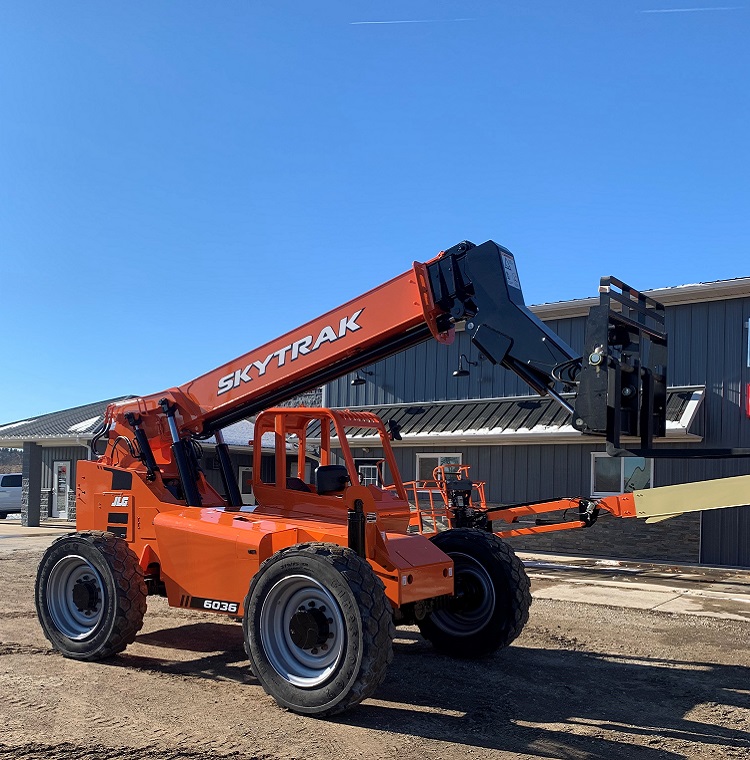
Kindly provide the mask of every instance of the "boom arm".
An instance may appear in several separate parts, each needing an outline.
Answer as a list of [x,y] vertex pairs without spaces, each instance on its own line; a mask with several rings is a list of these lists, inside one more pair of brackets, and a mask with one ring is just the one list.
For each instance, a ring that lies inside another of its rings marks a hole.
[[479,247],[465,241],[425,264],[415,263],[411,270],[277,339],[247,353],[183,385],[161,393],[115,404],[109,411],[110,423],[125,425],[128,412],[140,417],[149,438],[154,438],[153,417],[163,418],[162,398],[176,406],[180,432],[201,437],[271,405],[431,338],[449,344],[453,339],[453,326],[456,321],[468,320],[472,340],[488,358],[513,370],[542,394],[554,383],[550,373],[557,364],[576,358],[575,353],[526,308],[512,253],[490,240]]
[[549,374],[556,365],[574,358],[576,354],[525,307],[512,253],[490,241],[478,247],[464,241],[426,264],[414,263],[413,269],[333,310],[299,328],[185,384],[165,392],[115,405],[117,419],[130,411],[141,415],[161,412],[160,403],[164,397],[178,406],[182,430],[201,437],[262,409],[429,339],[431,335],[444,343],[452,343],[454,322],[468,320],[472,340],[488,358],[513,370],[539,392],[544,394],[554,382]]
[[[111,445],[110,462],[120,438],[135,436],[137,457],[146,467],[149,480],[169,478],[181,483],[180,496],[190,504],[200,505],[206,485],[199,472],[191,440],[217,433],[226,425],[431,338],[449,344],[454,338],[454,323],[464,320],[472,341],[489,360],[514,372],[540,394],[550,394],[570,412],[574,411],[553,389],[560,378],[558,371],[565,368],[566,378],[573,382],[582,359],[525,306],[513,254],[491,241],[478,246],[465,241],[426,263],[415,262],[412,269],[295,330],[185,384],[154,395],[124,401],[108,407],[102,434],[106,431]],[[129,466],[126,451],[118,453],[120,465]],[[598,409],[596,404],[583,414],[585,420]],[[594,424],[585,429],[600,432]]]

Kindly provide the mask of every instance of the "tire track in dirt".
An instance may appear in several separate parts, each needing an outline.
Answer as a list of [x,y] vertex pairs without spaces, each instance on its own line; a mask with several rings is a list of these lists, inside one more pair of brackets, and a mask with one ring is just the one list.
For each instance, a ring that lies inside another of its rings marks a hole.
[[[219,757],[236,758],[256,757],[247,753],[242,738],[230,723],[213,732],[207,732],[206,723],[212,723],[217,716],[208,712],[204,721],[186,721],[181,705],[186,690],[182,683],[167,678],[155,689],[150,672],[132,672],[126,680],[121,679],[118,658],[104,663],[89,663],[61,658],[61,675],[64,683],[75,684],[58,703],[51,718],[51,734],[76,747],[96,746],[103,748],[104,756],[98,749],[95,757],[119,757],[144,756],[169,757],[176,746],[180,748],[175,757]],[[194,709],[204,713],[206,708],[199,696],[192,701]]]
[[58,676],[44,674],[44,658],[33,657],[23,654],[21,656],[4,658],[0,672],[0,742],[10,739],[28,738],[28,732],[48,734],[50,714],[61,698],[64,682]]
[[153,745],[138,748],[119,746],[105,746],[94,743],[80,744],[68,741],[55,744],[49,744],[33,742],[14,746],[0,743],[0,756],[9,760],[37,760],[42,757],[46,760],[222,760],[273,760],[274,756],[266,754],[256,754],[250,755],[237,751],[226,753],[218,753],[214,750],[199,750],[171,749]]
[[53,655],[57,653],[51,648],[12,642],[0,642],[0,656],[15,655],[21,654],[24,655]]

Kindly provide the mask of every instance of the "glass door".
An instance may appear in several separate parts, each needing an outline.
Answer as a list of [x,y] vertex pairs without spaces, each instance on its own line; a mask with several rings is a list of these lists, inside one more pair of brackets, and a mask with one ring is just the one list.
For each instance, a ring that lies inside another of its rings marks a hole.
[[67,519],[68,515],[68,500],[70,485],[70,475],[71,467],[69,461],[57,461],[53,463],[53,498],[50,515],[52,517],[63,519]]

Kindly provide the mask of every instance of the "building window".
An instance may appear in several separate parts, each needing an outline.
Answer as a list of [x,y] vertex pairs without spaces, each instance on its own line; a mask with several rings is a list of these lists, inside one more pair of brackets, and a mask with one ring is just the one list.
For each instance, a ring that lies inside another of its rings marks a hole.
[[385,467],[385,462],[379,466],[381,460],[376,458],[356,458],[354,462],[359,478],[360,485],[369,485],[382,486],[381,477],[381,467]]
[[604,496],[641,490],[652,487],[653,477],[653,460],[639,457],[612,457],[602,452],[593,452],[592,456],[591,475],[591,496]]
[[416,456],[416,480],[424,482],[433,480],[433,472],[437,466],[441,465],[462,464],[462,455],[459,453],[418,453]]

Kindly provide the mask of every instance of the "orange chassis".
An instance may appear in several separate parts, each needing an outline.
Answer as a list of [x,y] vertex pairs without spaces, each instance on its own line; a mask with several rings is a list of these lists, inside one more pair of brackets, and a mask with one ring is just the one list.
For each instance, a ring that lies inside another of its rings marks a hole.
[[[95,529],[112,532],[128,541],[136,555],[149,583],[162,584],[171,606],[195,608],[241,616],[250,581],[262,562],[283,548],[307,542],[323,542],[349,546],[350,516],[361,514],[364,522],[364,556],[385,586],[386,593],[393,607],[453,593],[453,561],[425,537],[409,535],[410,509],[382,421],[370,413],[301,408],[297,409],[271,409],[259,415],[255,424],[253,486],[257,506],[229,509],[201,474],[203,494],[215,493],[212,502],[205,498],[203,507],[184,507],[160,480],[147,485],[144,470],[134,467],[135,462],[126,449],[118,448],[100,460],[80,462],[77,486],[77,530]],[[287,439],[296,438],[301,453],[307,449],[307,429],[313,424],[320,428],[320,465],[332,464],[331,427],[342,448],[341,456],[349,473],[356,472],[345,434],[346,427],[374,429],[380,437],[396,483],[391,490],[353,484],[334,494],[317,494],[313,484],[305,484],[307,490],[296,490],[305,477],[305,456],[296,456],[296,478],[286,478],[292,465]],[[275,476],[272,483],[260,480],[263,434],[272,433],[275,441]]]

